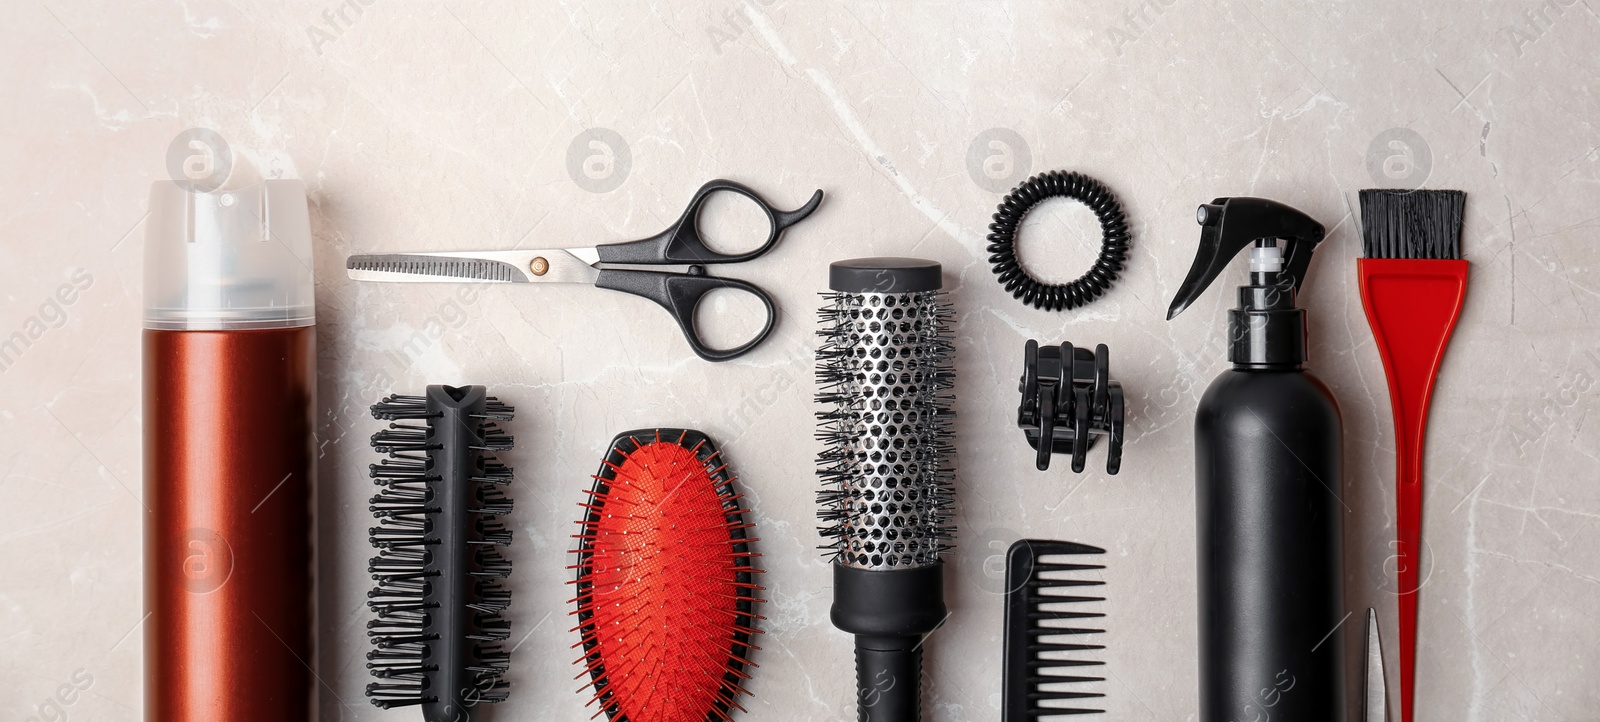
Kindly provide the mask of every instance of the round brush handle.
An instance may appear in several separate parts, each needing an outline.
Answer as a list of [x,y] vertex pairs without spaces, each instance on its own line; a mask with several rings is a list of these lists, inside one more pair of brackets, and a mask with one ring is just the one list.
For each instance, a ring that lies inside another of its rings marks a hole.
[[919,722],[922,648],[925,635],[938,628],[948,613],[943,601],[943,563],[925,567],[886,570],[855,569],[836,563],[834,567],[835,600],[829,616],[837,628],[855,635],[859,722]]
[[886,638],[858,638],[856,644],[856,657],[859,722],[916,722],[920,720],[920,695],[922,659],[921,636]]

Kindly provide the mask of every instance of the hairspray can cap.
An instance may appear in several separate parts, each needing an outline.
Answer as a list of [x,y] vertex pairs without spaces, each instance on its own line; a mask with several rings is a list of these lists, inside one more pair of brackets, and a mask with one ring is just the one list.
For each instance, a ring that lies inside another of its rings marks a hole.
[[150,329],[205,330],[287,328],[314,325],[315,315],[312,245],[304,186],[299,180],[269,180],[258,185],[237,189],[200,192],[171,181],[152,183],[146,232],[144,276],[144,326]]

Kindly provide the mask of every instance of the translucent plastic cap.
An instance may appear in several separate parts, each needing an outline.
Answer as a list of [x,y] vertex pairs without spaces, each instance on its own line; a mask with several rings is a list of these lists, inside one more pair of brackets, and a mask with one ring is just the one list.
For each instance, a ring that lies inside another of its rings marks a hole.
[[243,189],[194,192],[171,182],[152,183],[146,234],[144,278],[145,327],[151,329],[262,329],[314,325],[314,281],[308,211],[302,182],[295,180],[274,180]]

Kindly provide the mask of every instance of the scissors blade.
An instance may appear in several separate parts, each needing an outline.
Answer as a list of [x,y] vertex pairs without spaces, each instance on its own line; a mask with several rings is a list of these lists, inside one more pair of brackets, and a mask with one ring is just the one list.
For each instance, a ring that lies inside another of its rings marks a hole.
[[1364,705],[1363,722],[1387,722],[1388,716],[1384,665],[1377,617],[1375,609],[1369,609],[1368,618],[1365,656]]
[[599,271],[567,250],[559,249],[509,251],[471,251],[440,253],[407,253],[352,255],[347,260],[347,274],[352,280],[395,282],[453,282],[520,283],[540,282],[593,283]]

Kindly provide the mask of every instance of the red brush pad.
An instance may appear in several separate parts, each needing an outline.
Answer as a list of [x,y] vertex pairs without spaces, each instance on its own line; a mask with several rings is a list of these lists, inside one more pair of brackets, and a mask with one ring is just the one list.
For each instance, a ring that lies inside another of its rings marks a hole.
[[748,612],[740,612],[740,600],[750,601],[749,552],[731,530],[744,528],[729,488],[712,477],[722,471],[715,456],[702,462],[696,450],[660,440],[638,446],[620,465],[606,464],[612,472],[600,493],[593,493],[591,519],[583,523],[589,557],[580,568],[580,584],[587,579],[590,588],[578,598],[579,610],[593,612],[584,627],[587,673],[601,668],[595,695],[612,718],[640,722],[699,721],[724,717],[726,707],[742,689],[725,675],[743,678],[745,642],[752,631]]

